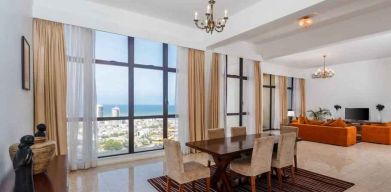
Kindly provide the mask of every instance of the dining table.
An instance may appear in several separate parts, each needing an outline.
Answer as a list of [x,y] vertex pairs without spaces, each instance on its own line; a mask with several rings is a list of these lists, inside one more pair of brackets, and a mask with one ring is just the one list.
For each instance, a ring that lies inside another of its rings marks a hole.
[[[226,191],[230,192],[233,191],[231,184],[230,178],[227,174],[227,169],[231,161],[242,156],[241,154],[250,154],[253,148],[254,141],[258,138],[267,137],[271,136],[274,137],[274,151],[277,151],[280,136],[279,134],[265,133],[259,134],[254,134],[232,137],[228,137],[216,139],[195,141],[186,143],[186,146],[193,149],[206,153],[212,156],[216,166],[216,170],[212,176],[212,184],[220,191]],[[221,183],[220,187],[217,186],[217,183]],[[297,138],[297,141],[300,141],[300,138]]]

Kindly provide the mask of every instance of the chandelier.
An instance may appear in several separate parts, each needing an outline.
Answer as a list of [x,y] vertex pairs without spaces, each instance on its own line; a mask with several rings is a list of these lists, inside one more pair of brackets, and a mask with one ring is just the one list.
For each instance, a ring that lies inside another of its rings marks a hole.
[[214,9],[215,0],[209,0],[209,3],[207,7],[207,12],[205,13],[206,17],[207,18],[203,21],[199,22],[198,18],[198,14],[199,13],[195,12],[194,21],[196,26],[201,29],[204,30],[208,33],[212,34],[213,32],[214,31],[221,32],[223,31],[225,26],[228,19],[228,14],[227,10],[225,10],[223,18],[219,19],[216,22],[214,19]]
[[335,74],[335,72],[331,69],[330,68],[326,68],[326,55],[323,56],[324,59],[323,68],[319,68],[316,72],[312,74],[312,78],[316,79],[319,78],[325,79],[328,78],[332,78]]

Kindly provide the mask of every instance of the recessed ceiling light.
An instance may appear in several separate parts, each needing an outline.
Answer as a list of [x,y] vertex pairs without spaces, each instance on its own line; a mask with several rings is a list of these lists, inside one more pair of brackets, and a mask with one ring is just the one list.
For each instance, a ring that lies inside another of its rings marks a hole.
[[302,27],[306,28],[310,27],[313,23],[313,18],[312,20],[311,16],[305,16],[301,18],[298,20],[298,23],[301,28]]

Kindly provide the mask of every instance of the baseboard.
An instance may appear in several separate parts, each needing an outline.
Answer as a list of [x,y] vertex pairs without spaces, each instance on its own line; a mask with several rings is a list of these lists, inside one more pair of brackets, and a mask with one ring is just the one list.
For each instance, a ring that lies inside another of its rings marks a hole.
[[107,157],[99,159],[98,164],[98,166],[110,165],[114,164],[123,163],[134,161],[137,161],[147,159],[155,158],[164,156],[164,151],[162,150],[156,150],[158,151],[153,151],[140,153],[124,155],[109,157]]

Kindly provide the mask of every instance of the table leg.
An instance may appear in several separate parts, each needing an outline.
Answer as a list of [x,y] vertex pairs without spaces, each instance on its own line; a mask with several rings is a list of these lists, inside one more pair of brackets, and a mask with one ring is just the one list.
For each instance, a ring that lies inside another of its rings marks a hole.
[[220,158],[216,156],[213,156],[217,169],[212,178],[213,184],[217,184],[220,180],[222,183],[222,188],[224,188],[219,190],[221,191],[226,191],[233,192],[233,191],[230,180],[227,175],[226,171],[231,159],[227,158]]

